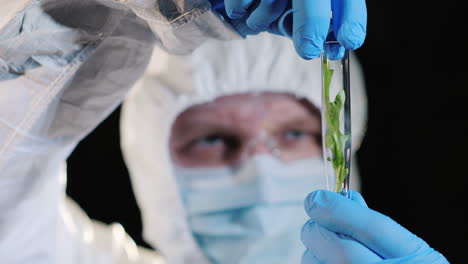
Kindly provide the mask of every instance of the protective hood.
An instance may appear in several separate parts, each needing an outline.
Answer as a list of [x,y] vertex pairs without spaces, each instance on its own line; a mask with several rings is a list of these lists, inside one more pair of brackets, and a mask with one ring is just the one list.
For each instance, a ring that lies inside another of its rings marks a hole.
[[[134,190],[142,215],[144,238],[153,246],[162,252],[170,264],[189,263],[209,263],[197,245],[191,233],[173,172],[169,148],[169,141],[172,125],[179,114],[191,106],[211,101],[221,96],[251,92],[284,92],[308,99],[311,103],[320,108],[321,96],[321,65],[319,59],[308,61],[302,60],[297,55],[290,40],[283,37],[263,33],[246,39],[226,42],[213,40],[205,43],[189,56],[175,56],[158,49],[154,51],[152,60],[145,74],[130,92],[123,105],[121,115],[121,143],[125,160],[130,173]],[[364,134],[366,119],[366,99],[363,78],[356,58],[352,57],[351,62],[353,150],[356,151]],[[358,189],[358,177],[355,169],[351,176],[352,188]]]

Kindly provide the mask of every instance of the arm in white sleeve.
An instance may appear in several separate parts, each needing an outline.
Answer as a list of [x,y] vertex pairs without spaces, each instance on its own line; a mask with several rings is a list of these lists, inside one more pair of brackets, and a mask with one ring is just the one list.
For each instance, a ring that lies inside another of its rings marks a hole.
[[65,161],[77,143],[93,129],[120,104],[128,90],[144,70],[152,51],[154,36],[144,23],[128,10],[118,10],[84,1],[78,5],[67,4],[67,1],[28,1],[8,1],[19,3],[6,11],[1,0],[0,13],[0,101],[0,262],[12,264],[27,263],[110,263],[82,260],[69,239],[74,236],[67,227],[63,211],[65,204]]

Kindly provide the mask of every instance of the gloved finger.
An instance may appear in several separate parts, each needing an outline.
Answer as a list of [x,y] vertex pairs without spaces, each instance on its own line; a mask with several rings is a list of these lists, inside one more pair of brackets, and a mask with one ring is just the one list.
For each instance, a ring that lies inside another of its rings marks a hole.
[[330,25],[331,5],[330,0],[293,0],[292,4],[293,12],[293,29],[292,38],[297,52],[303,59],[311,59],[319,57],[323,49],[323,45],[327,35]]
[[365,0],[332,0],[333,24],[333,29],[335,33],[335,36],[339,43],[347,49],[351,49],[353,50],[359,48],[363,43],[366,35],[367,19],[367,12]]
[[[354,201],[358,204],[366,208],[368,208],[368,206],[365,200],[361,194],[355,190],[349,189],[349,199],[353,200]],[[312,206],[310,205],[310,201],[308,196],[305,200],[305,208],[307,212],[308,208],[308,207]],[[315,192],[324,191],[326,192],[326,190],[317,190],[309,194],[310,195]]]
[[341,45],[338,43],[335,43],[331,44],[325,44],[324,51],[328,59],[335,60],[342,59],[345,53],[345,48]]
[[314,221],[310,220],[303,227],[301,233],[301,239],[303,243],[309,251],[309,255],[313,256],[321,263],[337,264],[354,263],[366,264],[375,263],[383,259],[360,243],[349,237],[337,234],[323,227]]
[[358,192],[351,189],[349,191],[349,198],[354,201],[358,203],[360,205],[366,208],[368,208],[368,206],[365,200],[362,195]]
[[301,260],[301,264],[320,264],[321,262],[314,256],[312,252],[307,249],[306,250],[303,255]]
[[384,258],[395,258],[404,256],[427,249],[429,247],[424,241],[413,234],[388,217],[368,208],[363,207],[354,201],[336,193],[320,190],[311,193],[306,199],[305,207],[306,211],[311,218],[319,224],[333,232],[343,234],[351,237],[358,241],[379,255]]
[[252,4],[254,0],[225,0],[225,7],[227,15],[232,19],[238,19],[244,16],[247,12],[247,8]]
[[426,250],[410,255],[404,257],[391,259],[378,264],[385,264],[406,263],[418,263],[445,264],[450,264],[446,258],[441,254],[432,248],[427,248]]
[[285,12],[288,2],[283,0],[261,0],[261,1],[257,8],[251,13],[246,21],[247,25],[253,30],[258,31],[263,31],[267,29],[271,24],[271,23],[277,19]]

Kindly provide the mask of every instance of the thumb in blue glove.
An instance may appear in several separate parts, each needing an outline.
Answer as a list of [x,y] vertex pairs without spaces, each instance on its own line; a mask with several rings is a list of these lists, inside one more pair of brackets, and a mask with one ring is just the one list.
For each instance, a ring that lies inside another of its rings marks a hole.
[[368,208],[359,192],[351,191],[351,199],[329,191],[320,190],[311,193],[306,199],[305,204],[306,211],[311,218],[303,227],[301,235],[302,240],[307,249],[302,260],[302,264],[328,263],[335,264],[357,263],[361,264],[406,263],[437,263],[444,264],[449,263],[442,255],[433,249],[425,242],[388,217]]

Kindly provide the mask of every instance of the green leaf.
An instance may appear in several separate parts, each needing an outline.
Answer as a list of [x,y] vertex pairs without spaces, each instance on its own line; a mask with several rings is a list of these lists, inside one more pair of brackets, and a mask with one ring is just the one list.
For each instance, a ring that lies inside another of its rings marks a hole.
[[346,167],[345,152],[345,145],[349,138],[349,135],[344,135],[340,130],[340,115],[343,110],[346,97],[345,93],[343,89],[338,92],[333,101],[330,100],[330,88],[334,70],[331,69],[326,58],[324,58],[322,62],[324,87],[325,113],[325,119],[328,128],[325,137],[325,147],[330,149],[331,157],[327,157],[327,160],[331,163],[334,170],[336,179],[335,192],[340,192],[344,181],[349,171]]

